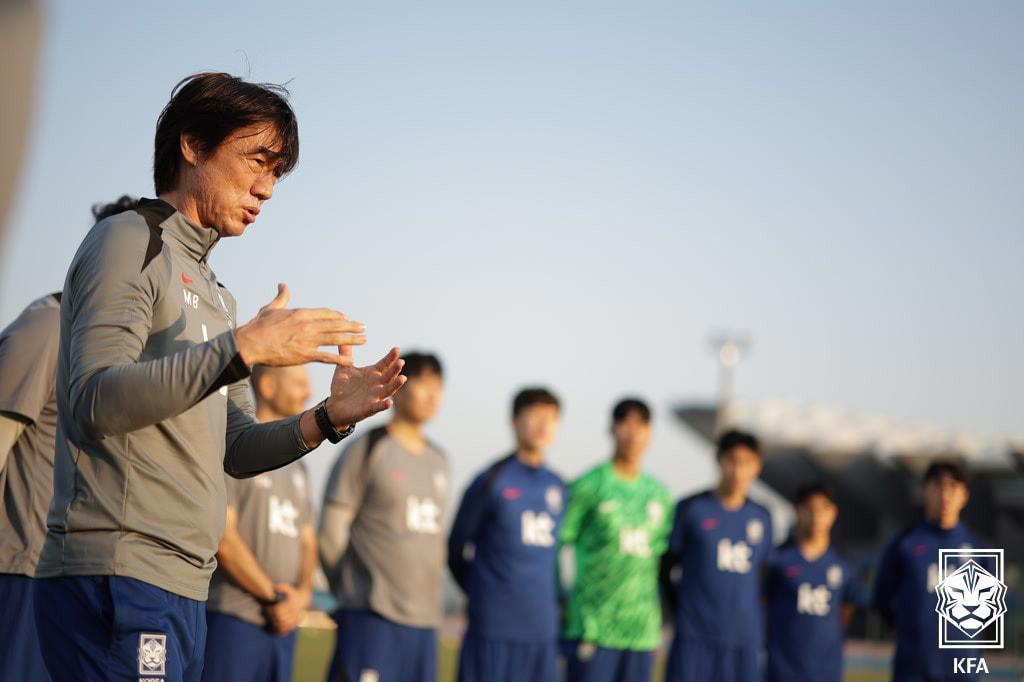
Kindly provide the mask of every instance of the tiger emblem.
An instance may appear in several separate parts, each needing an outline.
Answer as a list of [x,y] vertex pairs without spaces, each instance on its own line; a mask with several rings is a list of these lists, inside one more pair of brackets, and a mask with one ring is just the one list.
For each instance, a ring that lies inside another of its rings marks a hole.
[[971,559],[936,585],[936,593],[938,597],[936,612],[968,637],[972,639],[1006,612],[1006,585],[980,565]]

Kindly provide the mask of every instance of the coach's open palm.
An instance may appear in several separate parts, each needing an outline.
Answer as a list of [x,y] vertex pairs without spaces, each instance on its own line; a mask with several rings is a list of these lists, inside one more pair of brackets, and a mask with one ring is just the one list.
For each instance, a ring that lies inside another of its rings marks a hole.
[[[335,368],[327,408],[331,421],[337,428],[353,424],[388,408],[393,404],[391,398],[405,382],[406,378],[399,373],[404,363],[400,358],[398,348],[393,348],[379,361],[372,366],[360,367],[340,365]],[[339,346],[339,355],[351,355],[351,346]]]

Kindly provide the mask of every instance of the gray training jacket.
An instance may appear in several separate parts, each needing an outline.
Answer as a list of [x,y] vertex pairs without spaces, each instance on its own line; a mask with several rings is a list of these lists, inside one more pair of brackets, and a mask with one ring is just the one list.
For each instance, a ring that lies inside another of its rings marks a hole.
[[235,302],[206,262],[219,234],[213,229],[197,227],[163,200],[142,200],[138,208],[98,222],[88,233],[70,265],[62,295],[57,382],[58,423],[53,496],[47,519],[48,531],[35,577],[114,575],[133,577],[187,598],[205,600],[225,522],[226,494],[223,472],[243,478],[282,466],[306,454],[298,417],[257,425],[247,382],[249,370],[241,360],[234,333]]

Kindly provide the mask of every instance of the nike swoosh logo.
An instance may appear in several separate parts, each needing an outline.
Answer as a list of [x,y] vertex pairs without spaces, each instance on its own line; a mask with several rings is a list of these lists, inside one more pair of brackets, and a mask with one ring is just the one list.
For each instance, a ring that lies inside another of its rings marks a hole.
[[190,279],[186,277],[184,273],[182,271],[181,275],[182,283],[185,285],[189,285],[193,284],[193,280]]

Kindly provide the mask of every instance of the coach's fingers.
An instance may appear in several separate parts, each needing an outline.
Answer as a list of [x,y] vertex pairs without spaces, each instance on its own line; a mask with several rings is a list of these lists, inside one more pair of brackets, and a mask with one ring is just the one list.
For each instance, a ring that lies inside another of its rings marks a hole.
[[389,397],[394,395],[407,381],[407,377],[403,375],[399,375],[383,386],[382,393],[383,397]]
[[303,319],[312,320],[347,320],[348,318],[343,312],[328,308],[303,308],[296,311]]
[[321,333],[316,335],[316,341],[318,346],[335,346],[339,348],[350,347],[356,345],[364,345],[366,342],[366,336],[361,334],[341,333]]
[[322,364],[328,364],[349,367],[353,365],[353,360],[351,355],[345,355],[322,351],[316,353],[311,357],[310,361]]
[[394,405],[393,400],[389,399],[391,398],[380,401],[375,405],[374,414],[390,409]]
[[278,289],[275,298],[261,309],[260,313],[267,311],[286,307],[290,299],[290,293],[288,287],[285,283],[278,283]]
[[306,328],[317,333],[337,333],[341,332],[350,333],[364,333],[367,327],[361,322],[349,320],[346,318],[318,318],[305,321]]
[[400,356],[400,349],[394,346],[389,352],[376,363],[375,366],[379,371],[384,372],[388,367],[392,363],[399,360]]
[[405,364],[405,360],[398,360],[397,362],[393,363],[389,367],[382,375],[382,383],[387,383],[402,375]]

